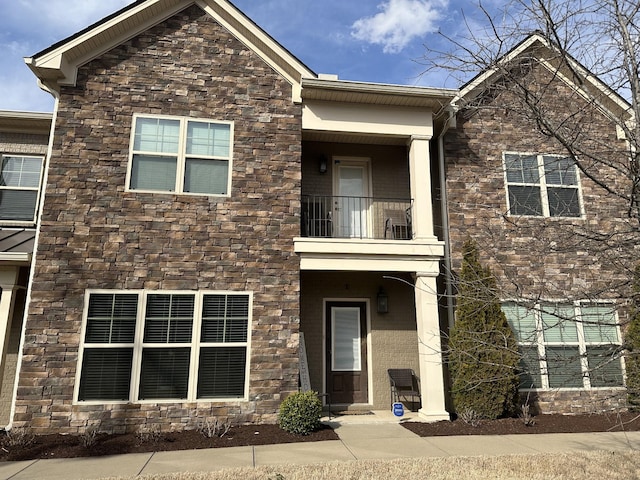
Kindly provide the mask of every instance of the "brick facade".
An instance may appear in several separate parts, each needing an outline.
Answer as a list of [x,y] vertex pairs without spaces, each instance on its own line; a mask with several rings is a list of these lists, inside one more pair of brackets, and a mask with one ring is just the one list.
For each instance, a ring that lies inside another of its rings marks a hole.
[[[483,101],[482,108],[463,109],[458,114],[456,128],[449,131],[445,138],[446,178],[453,264],[454,271],[459,271],[463,244],[468,237],[479,243],[482,262],[496,274],[503,299],[572,301],[581,300],[608,300],[624,303],[628,276],[637,256],[634,243],[624,244],[625,234],[629,229],[625,202],[589,179],[590,174],[604,180],[617,192],[623,192],[628,187],[623,178],[601,164],[585,161],[587,172],[579,172],[584,218],[517,217],[507,214],[507,195],[503,165],[503,152],[549,154],[567,154],[562,146],[550,137],[540,133],[534,122],[518,108],[518,99],[507,90]],[[555,111],[559,116],[576,113],[576,141],[605,161],[625,163],[624,142],[617,138],[615,124],[600,111],[584,102],[583,98],[563,82],[549,79],[539,70],[535,74],[535,81],[548,87],[548,101],[540,110]],[[617,391],[585,392],[540,392],[535,401],[544,413],[588,411],[583,399],[595,396],[614,400],[605,404],[624,404],[624,395]],[[627,319],[623,308],[618,312],[622,323]]]
[[[293,251],[293,237],[299,234],[300,187],[301,107],[292,102],[291,87],[262,60],[195,5],[108,52],[79,69],[77,86],[62,88],[35,267],[16,405],[15,425],[29,425],[37,432],[77,432],[100,420],[104,430],[114,432],[150,428],[172,429],[192,426],[196,416],[231,416],[235,422],[272,422],[282,397],[297,389],[298,375],[299,262]],[[252,326],[249,401],[218,404],[214,402],[117,405],[80,405],[72,402],[86,289],[113,289],[253,291],[254,295]],[[234,122],[233,168],[230,198],[124,192],[133,113],[172,115]]]

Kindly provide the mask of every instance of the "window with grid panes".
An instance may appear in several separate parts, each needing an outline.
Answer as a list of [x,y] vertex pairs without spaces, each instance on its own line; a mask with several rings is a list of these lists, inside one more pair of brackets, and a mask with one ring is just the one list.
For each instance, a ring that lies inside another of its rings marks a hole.
[[11,156],[7,155],[1,157],[0,182],[0,221],[35,222],[41,182],[43,161],[42,157],[20,156]]
[[579,303],[575,305],[565,304],[543,303],[530,308],[508,302],[503,305],[503,310],[517,338],[521,355],[521,375],[520,388],[526,389],[531,388],[584,388],[617,387],[623,386],[623,377],[620,353],[620,336],[613,307],[607,304]]
[[568,158],[552,155],[504,153],[504,162],[507,187],[509,211],[511,215],[558,217],[581,217],[581,211],[578,176],[575,164]]
[[118,401],[189,400],[244,397],[248,379],[247,370],[251,297],[248,293],[186,292],[174,293],[152,292],[120,293],[90,292],[86,314],[80,376],[77,399],[81,401]]
[[176,117],[134,116],[133,121],[128,187],[131,190],[155,192],[171,192],[200,195],[229,195],[232,152],[233,123],[226,122]]

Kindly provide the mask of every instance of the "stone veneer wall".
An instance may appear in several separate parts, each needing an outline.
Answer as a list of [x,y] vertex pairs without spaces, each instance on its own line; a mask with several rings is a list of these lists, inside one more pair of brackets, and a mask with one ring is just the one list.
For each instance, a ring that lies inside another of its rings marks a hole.
[[[540,135],[534,125],[517,111],[517,101],[506,92],[486,100],[485,109],[466,109],[458,113],[456,129],[449,131],[445,138],[447,189],[453,263],[455,271],[460,267],[462,245],[467,238],[475,239],[480,247],[481,261],[492,269],[498,278],[504,299],[537,298],[551,300],[582,300],[587,299],[624,300],[628,266],[634,265],[638,255],[631,244],[628,249],[608,248],[604,243],[588,240],[600,234],[609,235],[627,229],[625,204],[582,174],[580,180],[585,219],[507,216],[507,197],[502,159],[503,152],[563,154],[563,148],[548,137]],[[583,100],[564,83],[556,81],[549,90],[551,103],[542,108],[557,108],[559,112],[580,112],[580,141],[604,159],[624,153],[624,143],[616,137],[616,126],[597,110],[585,106]],[[539,391],[539,409],[546,413],[582,411],[585,401],[594,397],[611,397],[611,391]],[[607,179],[610,185],[622,192],[626,183],[609,170],[596,163],[590,167],[590,173]],[[541,84],[548,80],[542,72],[536,72],[536,80]],[[620,320],[624,323],[627,319],[624,310],[619,310]],[[624,396],[617,393],[615,403]],[[616,160],[624,162],[626,157],[621,156]],[[592,406],[604,404],[599,401]]]
[[[88,425],[100,421],[104,430],[115,432],[156,428],[164,430],[192,427],[196,416],[227,416],[236,422],[273,422],[281,399],[298,387],[299,262],[293,251],[293,237],[299,235],[301,128],[301,107],[292,103],[292,87],[251,51],[195,5],[95,59],[80,69],[76,86],[62,89],[35,269],[16,404],[15,425],[28,425],[36,432],[80,432]],[[251,346],[249,401],[91,405],[73,403],[85,289],[201,290],[254,291]],[[159,114],[234,121],[232,192],[230,198],[124,192],[133,113]]]
[[529,403],[532,408],[532,414],[542,413],[547,414],[590,414],[621,411],[627,409],[627,396],[626,389],[578,390],[539,391],[530,393],[524,392],[520,393],[521,404]]

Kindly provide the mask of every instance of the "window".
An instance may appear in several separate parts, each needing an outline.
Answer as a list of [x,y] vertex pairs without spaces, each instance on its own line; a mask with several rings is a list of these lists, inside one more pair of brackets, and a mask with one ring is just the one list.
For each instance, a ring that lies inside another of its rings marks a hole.
[[183,292],[88,292],[80,362],[81,373],[77,388],[77,401],[147,401],[245,398],[247,388],[251,295],[247,293]]
[[504,157],[509,209],[511,215],[558,217],[581,217],[581,212],[578,176],[575,164],[568,158],[550,155],[513,154],[507,152]]
[[132,190],[155,192],[171,192],[202,195],[228,195],[230,188],[230,178],[232,151],[233,124],[229,122],[219,122],[170,117],[134,116],[132,133],[128,188]]
[[41,157],[16,156],[2,156],[2,162],[0,174],[0,221],[35,222],[36,210],[38,202],[43,160]]
[[623,386],[623,378],[620,354],[620,338],[615,312],[612,306],[605,304],[579,303],[575,305],[547,303],[538,304],[533,308],[529,309],[514,303],[505,303],[502,308],[517,338],[521,355],[520,367],[522,372],[520,378],[520,388],[582,388],[619,387]]

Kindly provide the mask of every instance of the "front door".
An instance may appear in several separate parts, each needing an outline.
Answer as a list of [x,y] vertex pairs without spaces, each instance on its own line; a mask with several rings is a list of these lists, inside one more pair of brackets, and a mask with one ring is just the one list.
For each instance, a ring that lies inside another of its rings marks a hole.
[[338,404],[368,403],[367,341],[366,302],[327,302],[326,307],[327,331],[326,352],[327,391],[331,396],[331,403]]
[[334,195],[335,193],[334,210],[335,228],[338,229],[335,233],[337,237],[360,238],[367,238],[369,227],[368,215],[369,201],[369,165],[367,160],[347,160],[335,159],[335,176]]

